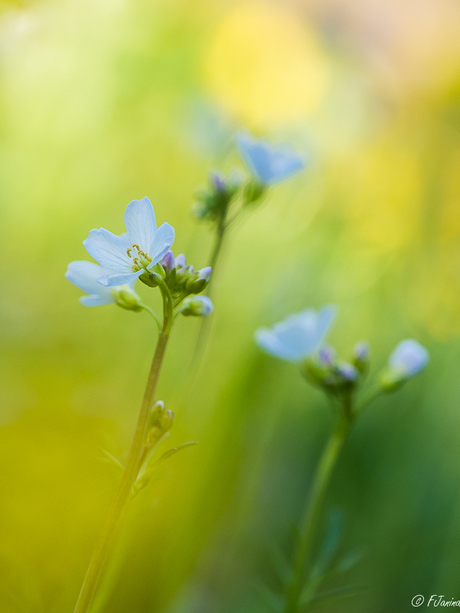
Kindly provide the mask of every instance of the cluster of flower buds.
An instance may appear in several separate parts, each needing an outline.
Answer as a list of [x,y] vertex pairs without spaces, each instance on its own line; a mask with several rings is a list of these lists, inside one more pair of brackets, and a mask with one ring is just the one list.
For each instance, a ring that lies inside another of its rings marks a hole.
[[168,251],[161,261],[161,265],[165,275],[165,282],[169,288],[172,296],[175,301],[183,301],[180,311],[183,315],[189,315],[202,316],[207,315],[212,312],[213,308],[211,300],[204,296],[196,296],[206,288],[210,280],[212,270],[210,266],[196,271],[192,265],[187,265],[185,255],[178,255],[176,259],[172,251]]
[[172,428],[175,416],[172,410],[166,410],[163,401],[156,401],[152,408],[149,419],[149,427],[148,444],[150,446],[158,441]]
[[214,171],[209,174],[207,187],[198,191],[196,195],[196,202],[193,210],[196,216],[200,219],[212,221],[217,221],[225,217],[226,212],[231,202],[238,192],[242,183],[242,175],[237,170],[232,170],[225,177],[221,172]]
[[367,344],[363,341],[355,345],[351,361],[342,361],[338,359],[335,351],[332,347],[327,345],[322,347],[318,352],[307,359],[302,365],[302,372],[310,382],[330,393],[336,395],[348,394],[354,390],[368,370],[369,358],[369,349]]

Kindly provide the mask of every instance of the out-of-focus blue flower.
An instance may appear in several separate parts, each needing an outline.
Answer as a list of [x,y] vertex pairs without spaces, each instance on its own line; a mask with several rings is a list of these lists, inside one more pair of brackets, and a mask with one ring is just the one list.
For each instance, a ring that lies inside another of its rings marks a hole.
[[65,276],[69,281],[88,295],[80,297],[80,303],[86,306],[98,306],[116,303],[120,304],[121,300],[124,302],[132,302],[132,305],[140,303],[140,298],[132,288],[134,281],[127,285],[112,287],[107,287],[102,285],[97,281],[101,276],[111,274],[113,271],[101,267],[97,264],[86,261],[73,261],[68,266]]
[[403,377],[410,377],[414,376],[423,370],[426,366],[429,360],[429,351],[417,341],[413,339],[406,339],[397,346],[390,356],[389,361],[389,368],[401,374]]
[[168,223],[164,223],[157,229],[153,207],[148,197],[138,200],[134,200],[128,204],[124,217],[127,233],[120,236],[115,235],[103,228],[91,230],[87,239],[83,243],[88,253],[103,267],[109,269],[110,274],[106,274],[98,279],[99,283],[108,286],[118,286],[132,282],[144,273],[148,273],[163,257],[174,243],[174,230]]
[[335,307],[327,306],[316,312],[312,309],[307,309],[300,313],[291,315],[281,322],[274,325],[271,329],[265,328],[257,330],[255,337],[256,341],[260,347],[278,358],[293,362],[299,362],[314,354],[321,346],[331,326],[335,316]]
[[283,146],[275,146],[264,140],[256,139],[246,132],[239,132],[236,138],[237,145],[240,155],[248,167],[251,173],[258,182],[265,186],[268,186],[279,182],[289,177],[302,169],[305,165],[304,159],[298,154],[290,148]]

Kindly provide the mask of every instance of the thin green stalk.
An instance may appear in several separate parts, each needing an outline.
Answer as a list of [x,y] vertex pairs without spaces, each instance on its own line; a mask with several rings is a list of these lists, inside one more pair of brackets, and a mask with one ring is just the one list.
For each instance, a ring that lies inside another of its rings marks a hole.
[[146,437],[150,412],[158,382],[159,377],[173,322],[173,312],[171,295],[164,283],[160,288],[163,297],[164,309],[164,320],[159,336],[150,371],[137,425],[124,474],[114,501],[109,512],[108,518],[94,550],[75,608],[73,613],[87,613],[90,609],[108,555],[118,528],[132,494],[133,487],[138,475],[140,459],[143,453]]
[[284,613],[298,613],[305,576],[305,568],[316,539],[318,522],[327,490],[335,467],[344,444],[348,437],[352,423],[351,418],[341,417],[339,418],[321,457],[315,476],[311,493],[304,512],[300,530],[300,537],[295,555],[293,579],[288,587]]
[[[207,289],[207,295],[210,296],[210,291],[213,281],[215,275],[214,274],[222,249],[227,227],[226,214],[220,221],[217,227],[216,235],[210,259],[209,265],[212,269],[212,273]],[[202,322],[206,321],[205,317]]]
[[[201,363],[202,358],[209,334],[211,319],[208,317],[203,317],[201,321],[191,364],[190,375],[191,380],[193,381]],[[227,228],[226,215],[224,215],[218,224],[209,264],[213,270],[206,291],[207,296],[210,297],[212,285],[215,278],[217,264],[221,254]]]
[[157,325],[159,331],[161,331],[162,326],[159,319],[154,311],[148,306],[142,303],[139,304],[140,307],[151,315],[155,321]]

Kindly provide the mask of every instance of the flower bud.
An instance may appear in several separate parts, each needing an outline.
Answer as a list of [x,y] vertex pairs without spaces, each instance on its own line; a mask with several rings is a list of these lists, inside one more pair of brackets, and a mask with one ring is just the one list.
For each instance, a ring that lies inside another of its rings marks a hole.
[[160,425],[163,415],[165,412],[165,406],[163,401],[156,401],[152,406],[149,418],[149,422],[150,426]]
[[369,361],[370,355],[369,344],[365,341],[359,341],[355,346],[353,350],[353,354],[352,363],[361,374],[364,374],[367,370],[369,366]]
[[340,384],[345,386],[354,385],[357,381],[359,377],[359,372],[355,366],[349,363],[345,362],[340,362],[336,367],[336,371]]
[[210,299],[206,296],[198,296],[194,297],[190,297],[185,299],[181,308],[180,311],[184,316],[206,316],[210,314],[213,310],[213,305]]
[[426,366],[429,360],[429,351],[414,339],[406,339],[397,346],[390,356],[388,367],[381,374],[379,378],[380,387],[384,391],[394,391],[398,389],[408,380],[421,372]]
[[174,256],[173,251],[169,250],[165,255],[160,262],[167,276],[174,270],[176,265]]
[[196,294],[200,293],[206,287],[209,282],[211,276],[212,268],[208,266],[208,267],[198,270],[196,279],[189,285],[187,282],[187,288],[191,293]]
[[163,415],[161,422],[161,429],[164,433],[165,432],[169,431],[172,427],[174,422],[175,416],[172,410],[166,410]]
[[325,346],[321,347],[317,353],[306,360],[302,365],[302,372],[307,379],[313,384],[320,387],[324,387],[326,379],[331,375],[335,361],[336,354],[334,348],[326,344]]
[[334,348],[330,345],[324,345],[319,349],[318,354],[318,359],[321,364],[325,366],[333,366],[336,360],[336,352]]
[[125,285],[114,291],[114,295],[115,299],[117,305],[127,310],[140,311],[142,307],[141,306],[141,300],[138,294],[131,288],[129,286]]
[[186,258],[184,254],[181,254],[177,256],[175,260],[176,268],[177,269],[186,267]]
[[241,174],[233,170],[225,176],[221,172],[212,171],[208,177],[208,186],[197,193],[197,198],[198,202],[194,207],[194,211],[197,216],[202,219],[216,220],[223,217],[231,201],[239,189],[242,181]]
[[148,286],[154,288],[159,286],[163,281],[163,277],[159,273],[147,271],[140,275],[139,280]]

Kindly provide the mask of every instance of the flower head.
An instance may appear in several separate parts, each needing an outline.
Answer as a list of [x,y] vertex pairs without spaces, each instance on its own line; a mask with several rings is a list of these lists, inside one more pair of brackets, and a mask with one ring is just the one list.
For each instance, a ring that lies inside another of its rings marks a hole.
[[145,273],[148,277],[156,264],[158,264],[174,242],[174,230],[168,223],[164,223],[157,229],[154,211],[149,199],[145,197],[140,200],[134,200],[128,204],[124,217],[127,233],[120,236],[115,235],[103,228],[91,230],[87,238],[83,243],[88,253],[103,267],[110,270],[97,279],[103,285],[112,287],[131,283]]
[[307,309],[300,313],[291,315],[281,322],[274,325],[271,329],[263,328],[257,331],[255,337],[259,346],[276,357],[293,362],[300,362],[316,352],[321,346],[332,324],[335,314],[335,309],[331,306],[327,306],[316,312],[312,309]]
[[69,281],[88,295],[80,297],[80,303],[86,306],[100,306],[115,303],[125,308],[136,310],[139,308],[140,298],[132,288],[135,279],[130,284],[112,287],[103,286],[97,281],[101,276],[111,274],[112,271],[105,269],[94,263],[86,261],[74,261],[69,264],[65,276]]
[[397,346],[390,356],[389,361],[390,368],[400,373],[406,377],[410,377],[414,376],[423,370],[426,366],[429,359],[429,354],[428,350],[415,340],[411,339],[406,339]]
[[275,184],[289,177],[302,169],[305,164],[303,158],[290,148],[272,145],[266,141],[257,139],[245,132],[240,132],[237,136],[236,140],[238,149],[241,156],[248,167],[251,173],[258,182],[265,186]]

